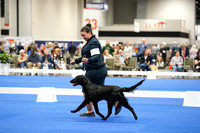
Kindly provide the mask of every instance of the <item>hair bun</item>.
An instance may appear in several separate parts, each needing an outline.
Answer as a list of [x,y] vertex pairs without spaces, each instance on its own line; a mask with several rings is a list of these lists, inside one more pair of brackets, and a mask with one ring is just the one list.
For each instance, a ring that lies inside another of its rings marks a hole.
[[89,23],[85,25],[88,26],[90,28],[91,28],[91,24]]

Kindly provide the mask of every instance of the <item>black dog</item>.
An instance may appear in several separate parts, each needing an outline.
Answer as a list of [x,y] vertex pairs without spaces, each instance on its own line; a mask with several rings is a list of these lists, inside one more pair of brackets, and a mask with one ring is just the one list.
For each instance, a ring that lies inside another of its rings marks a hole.
[[[104,120],[105,120],[110,116],[112,112],[112,108],[115,102],[117,101],[123,106],[131,111],[134,116],[134,117],[137,121],[137,116],[134,111],[132,107],[128,104],[128,102],[123,93],[124,92],[128,92],[133,91],[137,88],[136,87],[142,84],[144,80],[141,81],[135,85],[129,88],[121,88],[117,86],[102,86],[94,84],[88,80],[85,76],[81,75],[78,76],[70,81],[74,86],[79,85],[81,85],[83,90],[85,94],[85,99],[77,109],[70,111],[73,113],[75,113],[81,110],[87,104],[90,102],[92,102],[94,106],[96,113],[97,114]],[[102,100],[106,100],[107,101],[108,109],[108,113],[106,117],[103,116],[99,111],[98,106],[98,102]]]

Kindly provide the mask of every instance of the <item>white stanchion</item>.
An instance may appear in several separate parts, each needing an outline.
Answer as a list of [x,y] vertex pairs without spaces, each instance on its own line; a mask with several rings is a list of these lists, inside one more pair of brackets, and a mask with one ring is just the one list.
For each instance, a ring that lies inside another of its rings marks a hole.
[[4,75],[8,76],[10,71],[9,68],[10,70],[10,64],[8,63],[0,63],[0,75]]
[[155,72],[148,71],[147,74],[147,79],[157,79],[157,78],[155,74]]
[[200,107],[200,91],[186,91],[185,94],[183,105],[184,106],[185,106]]
[[56,89],[53,87],[42,87],[38,89],[38,93],[36,102],[57,102]]

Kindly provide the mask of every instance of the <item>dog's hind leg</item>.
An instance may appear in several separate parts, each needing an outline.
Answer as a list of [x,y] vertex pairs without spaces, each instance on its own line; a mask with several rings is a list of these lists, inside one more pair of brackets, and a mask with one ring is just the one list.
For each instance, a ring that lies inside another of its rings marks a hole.
[[103,120],[104,116],[99,112],[98,103],[97,102],[93,102],[93,105],[95,109],[96,114],[98,114]]
[[136,121],[138,118],[134,110],[128,103],[127,99],[124,97],[118,97],[119,103],[123,106],[131,111]]
[[113,98],[111,100],[107,101],[108,109],[108,113],[107,116],[102,120],[106,120],[112,113],[112,108],[116,100]]
[[76,108],[78,109],[72,110],[71,109],[71,113],[75,113],[79,111],[84,107],[86,107],[84,106],[90,102],[90,101],[86,99]]

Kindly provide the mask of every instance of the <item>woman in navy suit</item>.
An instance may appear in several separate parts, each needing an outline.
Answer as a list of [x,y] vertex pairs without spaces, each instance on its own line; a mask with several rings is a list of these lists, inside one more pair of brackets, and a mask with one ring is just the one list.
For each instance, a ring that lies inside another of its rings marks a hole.
[[[97,38],[93,35],[91,27],[91,24],[88,24],[82,28],[81,31],[81,35],[83,39],[87,41],[87,43],[83,46],[81,54],[81,57],[75,60],[71,61],[71,64],[77,63],[76,64],[83,62],[83,69],[86,70],[86,74],[85,75],[91,82],[96,84],[99,85],[104,85],[104,82],[107,75],[107,69],[103,60],[103,58],[101,54],[101,45]],[[91,103],[90,102],[87,106],[87,112],[80,115],[81,116],[95,116],[94,112],[93,111],[93,104]]]

